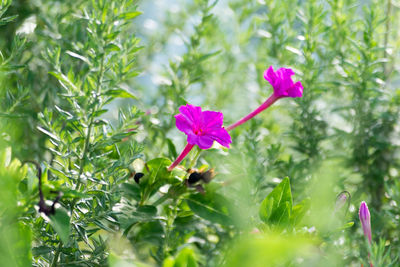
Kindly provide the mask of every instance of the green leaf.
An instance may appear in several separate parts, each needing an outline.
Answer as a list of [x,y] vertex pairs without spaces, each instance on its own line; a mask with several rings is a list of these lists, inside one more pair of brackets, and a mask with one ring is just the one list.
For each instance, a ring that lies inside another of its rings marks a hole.
[[286,177],[279,185],[275,187],[271,193],[265,198],[261,204],[259,211],[259,215],[262,221],[273,224],[280,225],[284,225],[289,221],[292,210],[292,196],[291,194],[289,178]]
[[294,206],[293,207],[292,212],[290,215],[290,217],[291,225],[294,226],[298,225],[304,216],[307,211],[309,210],[310,204],[310,199],[305,199],[298,204]]
[[58,79],[58,80],[63,87],[64,88],[68,90],[68,89],[73,91],[77,91],[78,89],[77,87],[68,77],[61,73],[51,72],[48,73],[53,76]]
[[3,25],[4,25],[12,21],[18,17],[18,15],[15,15],[6,17],[0,19],[0,26]]
[[32,254],[36,257],[50,253],[54,250],[53,249],[52,247],[43,246],[39,246],[37,247],[33,247],[32,250]]
[[197,215],[205,219],[215,223],[219,223],[223,225],[229,224],[233,224],[233,221],[230,216],[230,212],[229,202],[221,195],[214,193],[207,192],[204,194],[192,194],[186,199],[189,206],[192,211]]
[[132,11],[134,12],[129,12],[121,14],[119,17],[119,18],[124,19],[132,19],[136,17],[141,14],[143,13],[138,11]]
[[177,267],[197,267],[198,265],[196,261],[196,256],[194,251],[190,247],[186,247],[180,251],[175,260],[175,264],[172,266]]
[[98,111],[94,112],[92,116],[94,117],[98,117],[108,112],[108,110],[106,109],[102,109],[100,110],[96,110]]
[[128,98],[137,99],[137,97],[130,93],[125,90],[121,89],[113,89],[105,92],[105,95],[110,96],[116,98],[118,97],[123,98]]
[[123,194],[129,197],[134,199],[135,200],[139,201],[141,197],[140,189],[139,185],[130,183],[125,183],[121,184],[121,190],[125,193]]
[[85,198],[89,197],[89,195],[72,189],[62,189],[63,194],[63,198]]
[[60,139],[55,135],[50,132],[39,126],[37,126],[37,129],[51,138],[57,141],[60,141]]
[[120,46],[117,46],[119,45],[112,43],[110,43],[106,45],[106,48],[105,46],[106,51],[111,51],[109,52],[114,51],[119,51],[121,50]]
[[350,228],[354,225],[354,222],[349,222],[345,224],[341,227],[336,230],[338,231],[344,230]]
[[131,229],[136,223],[141,222],[141,223],[154,221],[156,218],[157,212],[157,208],[154,206],[149,205],[145,205],[143,206],[139,206],[136,211],[131,212],[128,217],[120,219],[121,227],[123,229],[125,229],[123,234],[126,236]]
[[170,138],[167,138],[166,140],[167,142],[169,153],[172,158],[176,158],[177,156],[177,152],[175,146]]
[[60,207],[61,208],[57,208],[54,215],[50,215],[49,217],[50,219],[50,223],[53,228],[57,233],[64,244],[67,244],[69,240],[70,232],[70,217],[67,212],[64,208]]
[[171,257],[169,257],[165,259],[162,266],[165,267],[174,267],[175,261],[173,258],[174,257],[169,256]]
[[6,167],[10,164],[11,160],[12,151],[11,147],[7,147],[0,152],[0,167]]
[[151,184],[161,179],[163,180],[167,179],[171,177],[171,173],[169,172],[168,172],[167,168],[171,163],[172,162],[168,159],[164,158],[156,158],[147,162],[147,167],[149,170],[149,183]]
[[83,56],[78,54],[71,51],[66,51],[66,53],[72,57],[76,58],[81,60],[89,65],[91,65],[90,61],[88,60],[89,59]]
[[221,51],[222,50],[217,50],[217,51],[209,53],[202,55],[199,59],[199,61],[203,61],[208,59],[209,58],[219,54]]

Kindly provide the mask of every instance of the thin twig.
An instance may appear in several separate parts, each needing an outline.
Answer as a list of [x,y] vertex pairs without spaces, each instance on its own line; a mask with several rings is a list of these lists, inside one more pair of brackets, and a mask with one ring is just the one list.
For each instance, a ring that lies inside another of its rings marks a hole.
[[57,265],[58,260],[62,247],[62,242],[60,239],[59,244],[57,248],[57,250],[53,258],[51,265],[51,267],[56,267]]
[[22,162],[23,166],[26,163],[31,163],[35,165],[37,170],[38,183],[39,199],[39,212],[42,212],[47,215],[54,215],[55,213],[55,206],[59,201],[63,194],[61,191],[60,191],[50,207],[48,206],[45,201],[42,188],[42,170],[40,165],[38,162],[31,160],[26,160]]

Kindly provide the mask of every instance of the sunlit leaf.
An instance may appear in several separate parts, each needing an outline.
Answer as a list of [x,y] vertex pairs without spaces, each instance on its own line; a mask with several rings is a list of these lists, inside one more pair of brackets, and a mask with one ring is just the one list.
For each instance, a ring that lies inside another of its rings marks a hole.
[[63,207],[60,207],[55,210],[55,214],[53,215],[49,215],[50,221],[50,223],[55,231],[56,231],[58,235],[64,244],[67,244],[69,240],[70,232],[70,217],[68,213]]

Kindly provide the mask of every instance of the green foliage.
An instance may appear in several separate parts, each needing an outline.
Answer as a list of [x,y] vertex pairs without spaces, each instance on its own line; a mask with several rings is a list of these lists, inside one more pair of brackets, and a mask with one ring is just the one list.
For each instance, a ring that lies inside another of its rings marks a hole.
[[0,255],[2,259],[2,264],[9,266],[25,266],[30,264],[31,260],[31,248],[30,243],[32,242],[31,237],[32,234],[30,229],[20,221],[16,221],[24,209],[24,208],[17,205],[18,201],[24,197],[18,193],[18,184],[22,178],[26,175],[26,168],[21,168],[21,163],[17,160],[12,158],[12,152],[10,147],[4,148],[6,147],[1,146],[0,155],[0,237]]
[[274,188],[272,192],[265,198],[261,204],[259,213],[261,220],[267,223],[281,225],[283,226],[288,223],[291,216],[292,206],[292,196],[290,186],[289,178],[286,177],[278,186]]
[[301,221],[301,220],[308,210],[310,205],[310,200],[306,199],[302,201],[298,204],[293,206],[292,194],[291,191],[289,177],[285,177],[279,185],[275,187],[261,203],[259,210],[259,215],[261,220],[268,225],[274,226],[278,226],[278,228],[285,229],[285,228],[290,229],[289,226],[294,227],[298,225]]
[[56,231],[58,235],[63,243],[68,243],[70,234],[70,217],[65,209],[61,208],[59,208],[55,210],[55,214],[54,215],[50,215],[50,223],[55,231]]
[[[301,1],[242,1],[184,0],[163,1],[109,0],[49,1],[2,0],[0,4],[0,257],[4,266],[160,266],[168,267],[227,266],[367,266],[398,266],[400,250],[399,231],[400,201],[399,120],[400,105],[399,76],[399,7],[396,1],[319,0]],[[180,106],[188,103],[223,112],[225,126],[237,120],[261,104],[272,91],[262,72],[269,66],[293,68],[304,87],[304,97],[296,99],[283,98],[252,120],[230,132],[233,142],[229,150],[215,146],[207,151],[194,150],[171,172],[167,170],[184,146],[185,136],[176,130],[174,117]],[[370,204],[373,240],[371,246],[366,242],[358,219],[357,208],[362,199]],[[203,174],[208,170],[213,175],[192,184],[187,180],[192,172]],[[344,204],[335,203],[336,196],[345,190],[349,192]]]
[[190,208],[194,213],[203,218],[211,222],[218,223],[223,225],[227,225],[232,224],[232,219],[229,213],[230,210],[229,203],[222,195],[212,192],[207,192],[204,194],[194,194],[187,198],[187,202]]

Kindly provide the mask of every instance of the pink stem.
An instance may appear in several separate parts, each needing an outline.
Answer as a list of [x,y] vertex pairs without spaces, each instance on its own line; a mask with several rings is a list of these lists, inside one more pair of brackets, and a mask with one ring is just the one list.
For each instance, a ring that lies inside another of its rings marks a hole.
[[261,112],[266,109],[274,103],[275,101],[279,99],[279,97],[276,97],[273,93],[267,100],[256,109],[235,123],[231,125],[226,128],[227,131],[233,130],[233,129],[249,120]]
[[172,171],[185,157],[191,150],[194,146],[194,145],[188,143],[185,147],[181,153],[172,164],[168,167],[168,171]]

